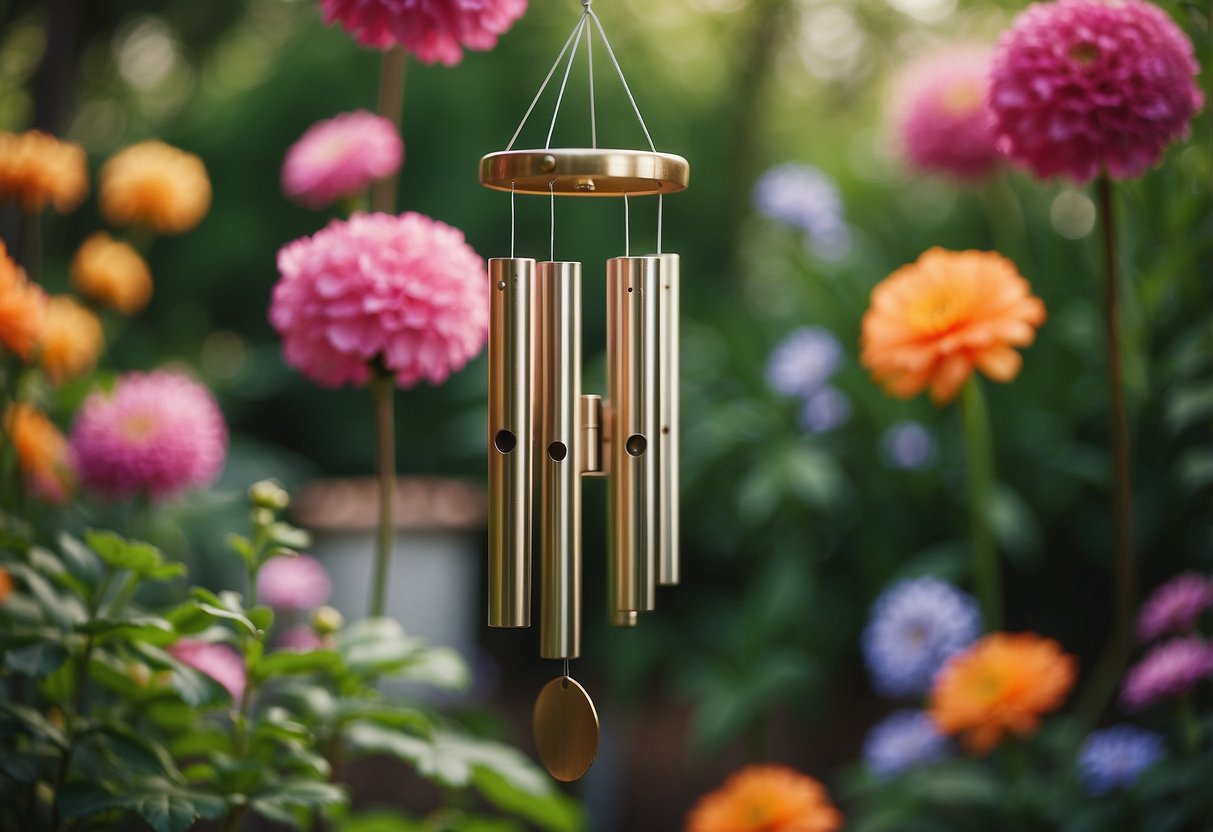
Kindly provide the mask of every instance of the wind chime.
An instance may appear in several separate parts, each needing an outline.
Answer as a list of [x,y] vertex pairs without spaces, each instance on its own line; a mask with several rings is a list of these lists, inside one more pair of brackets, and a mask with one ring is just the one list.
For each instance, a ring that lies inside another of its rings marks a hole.
[[[490,259],[488,624],[492,627],[530,627],[531,620],[533,488],[538,487],[541,657],[564,661],[563,674],[545,685],[535,704],[534,731],[538,755],[553,777],[566,781],[579,779],[592,764],[598,745],[599,723],[590,695],[569,675],[569,661],[580,654],[582,555],[581,477],[608,478],[607,567],[609,621],[615,626],[635,626],[639,612],[654,610],[656,585],[679,583],[678,476],[678,255],[661,252],[662,196],[687,187],[690,164],[680,156],[657,152],[591,1],[582,0],[583,12],[505,150],[482,157],[478,174],[484,186],[511,194],[511,257]],[[555,260],[555,205],[557,197],[623,197],[625,218],[625,255],[608,260],[606,269],[607,398],[581,392],[582,263]],[[648,150],[598,148],[593,79],[593,35],[598,33],[647,140]],[[551,148],[552,135],[572,67],[583,39],[588,59],[591,148]],[[550,259],[542,262],[514,255],[514,199],[517,194],[547,196],[551,213]],[[567,53],[567,62],[544,148],[514,151],[514,143]],[[657,254],[631,256],[628,198],[658,195]]]

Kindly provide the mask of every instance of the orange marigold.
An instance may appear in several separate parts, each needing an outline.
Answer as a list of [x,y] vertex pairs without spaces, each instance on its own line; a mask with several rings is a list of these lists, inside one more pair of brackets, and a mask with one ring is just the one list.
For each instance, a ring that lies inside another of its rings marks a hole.
[[1032,633],[992,633],[949,660],[937,675],[930,696],[928,712],[940,732],[947,735],[960,734],[962,743],[967,749],[979,754],[989,753],[1008,734],[1025,736],[1035,731],[1043,714],[1059,708],[1076,680],[1077,662],[1072,655],[1064,653],[1059,643]]
[[24,271],[8,256],[4,243],[0,240],[0,344],[27,361],[41,333],[45,312],[46,297],[41,288],[27,281]]
[[145,141],[123,149],[104,164],[100,172],[99,197],[102,212],[108,221],[115,225],[141,225],[163,234],[177,234],[191,229],[201,221],[209,209],[212,195],[211,186],[204,164],[199,157],[159,141]]
[[63,503],[70,494],[73,480],[71,473],[68,440],[44,414],[27,404],[15,404],[7,410],[4,417],[4,428],[16,450],[19,467],[32,493],[50,502]]
[[816,780],[782,765],[765,764],[748,766],[735,773],[717,790],[702,797],[686,818],[685,832],[830,832],[841,828],[843,820],[841,813],[833,806],[823,786]]
[[71,263],[71,285],[76,291],[124,314],[132,314],[145,306],[152,295],[152,279],[148,265],[135,248],[128,243],[112,239],[107,233],[98,231],[88,237],[79,248]]
[[1023,357],[1013,348],[1030,345],[1047,314],[1041,300],[1031,294],[1030,287],[1011,261],[995,252],[951,251],[936,247],[924,252],[915,263],[901,267],[873,289],[870,306],[862,321],[861,362],[887,391],[900,398],[910,398],[929,386],[932,399],[938,405],[951,400],[977,367],[994,381],[1008,382],[1017,377]]
[[59,213],[68,213],[82,202],[88,191],[87,161],[85,152],[80,145],[61,141],[48,133],[32,130],[19,134],[0,132],[0,201],[15,199],[26,213],[39,212],[51,203]]
[[95,314],[69,296],[59,295],[50,298],[47,303],[45,320],[39,342],[39,363],[54,385],[81,375],[92,369],[104,344],[104,338],[101,323]]

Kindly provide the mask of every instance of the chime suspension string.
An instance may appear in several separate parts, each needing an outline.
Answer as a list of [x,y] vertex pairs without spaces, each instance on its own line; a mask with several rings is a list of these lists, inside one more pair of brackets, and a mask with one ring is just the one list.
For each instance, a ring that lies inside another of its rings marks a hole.
[[590,11],[588,6],[579,21],[568,62],[562,79],[545,144],[545,149],[549,148],[568,80],[582,36],[588,29],[587,15]]
[[510,226],[510,257],[512,260],[515,256],[516,222],[515,204],[516,188],[516,183],[511,181],[510,217],[511,221]]
[[625,256],[630,256],[630,225],[629,198],[627,192],[624,195],[625,243]]
[[585,4],[585,14],[593,20],[626,93],[641,126],[651,151],[656,152],[655,146],[633,95],[628,85],[623,72],[610,44],[603,27],[596,14],[588,4]]
[[550,203],[550,254],[549,261],[555,262],[554,250],[555,232],[554,188],[555,180],[549,181]]
[[569,659],[565,658],[563,661],[563,676],[571,678],[570,673],[570,666]]
[[[593,43],[592,32],[587,32],[586,42],[587,48],[588,82],[590,112],[592,148],[597,150],[596,113],[593,65]],[[583,0],[583,5],[588,11],[591,0]],[[583,13],[583,21],[586,15]]]
[[583,14],[574,27],[528,108],[506,148],[507,152],[512,149],[531,114],[574,40],[583,29],[585,21],[585,14]]
[[657,233],[657,242],[656,251],[659,256],[662,252],[662,236],[663,214],[663,194],[658,192],[658,210]]

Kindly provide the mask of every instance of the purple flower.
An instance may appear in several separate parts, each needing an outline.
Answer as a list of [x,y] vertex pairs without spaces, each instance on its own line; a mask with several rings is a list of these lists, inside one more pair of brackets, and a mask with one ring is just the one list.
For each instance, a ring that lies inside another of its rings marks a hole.
[[881,455],[886,465],[890,468],[912,470],[923,468],[933,461],[938,451],[938,446],[934,437],[922,424],[911,421],[902,421],[891,426],[883,435],[881,441]]
[[322,604],[328,599],[331,589],[329,576],[318,560],[307,555],[299,555],[294,557],[276,557],[264,565],[259,576],[258,589],[261,601],[277,609],[284,610],[309,610]]
[[931,577],[901,580],[887,589],[874,602],[868,623],[862,634],[862,649],[877,692],[887,696],[917,696],[927,692],[936,673],[948,658],[970,645],[980,634],[982,624],[976,599],[945,582]]
[[243,694],[246,683],[246,671],[243,658],[230,645],[219,643],[211,643],[195,639],[181,638],[169,648],[168,652],[181,662],[210,677],[227,689],[234,701],[239,702]]
[[1193,629],[1201,613],[1213,606],[1213,581],[1207,576],[1194,573],[1187,573],[1174,578],[1156,589],[1142,607],[1137,623],[1138,637],[1143,642],[1148,642],[1168,632],[1185,632]]
[[808,326],[795,330],[776,346],[769,357],[766,367],[766,379],[771,388],[782,395],[809,397],[823,386],[839,365],[842,355],[842,348],[836,337],[828,330],[822,327]]
[[1213,675],[1213,647],[1198,636],[1178,637],[1157,645],[1140,661],[1127,672],[1121,693],[1121,703],[1127,710],[1140,710],[1162,699],[1176,697],[1188,692],[1203,678]]
[[310,651],[324,648],[324,641],[315,631],[312,627],[306,624],[297,624],[286,630],[277,640],[277,649],[293,651]]
[[839,427],[846,423],[851,413],[851,403],[845,393],[829,384],[820,388],[806,400],[801,410],[800,419],[801,426],[809,433],[824,433]]
[[798,163],[787,163],[770,169],[760,177],[754,188],[753,197],[757,210],[766,217],[805,232],[812,252],[823,259],[836,260],[845,255],[851,246],[850,232],[843,217],[843,206],[840,191],[832,179],[815,167]]
[[875,775],[882,778],[893,776],[910,767],[935,762],[946,756],[948,745],[946,738],[940,734],[931,720],[924,712],[916,710],[902,710],[893,714],[872,728],[865,739],[863,751],[864,760]]
[[1161,735],[1125,724],[1094,732],[1083,742],[1078,761],[1079,775],[1087,791],[1098,796],[1119,787],[1132,785],[1141,773],[1162,758],[1166,752],[1164,741]]

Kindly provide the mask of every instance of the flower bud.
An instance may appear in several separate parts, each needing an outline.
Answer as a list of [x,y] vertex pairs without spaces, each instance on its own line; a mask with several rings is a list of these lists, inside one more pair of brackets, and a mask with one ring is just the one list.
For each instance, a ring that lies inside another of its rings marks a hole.
[[254,506],[281,512],[290,502],[289,494],[278,481],[271,479],[266,479],[253,484],[249,489],[249,497]]
[[316,633],[323,636],[339,632],[344,627],[344,617],[338,610],[330,606],[321,606],[314,610],[311,616],[311,624]]

